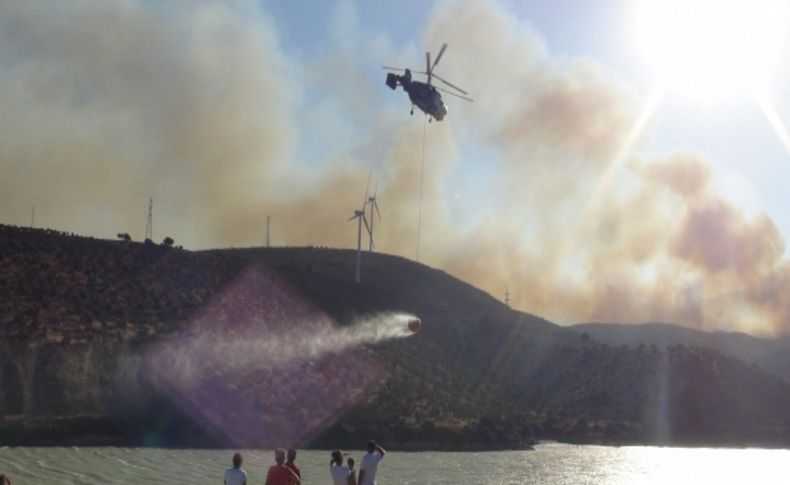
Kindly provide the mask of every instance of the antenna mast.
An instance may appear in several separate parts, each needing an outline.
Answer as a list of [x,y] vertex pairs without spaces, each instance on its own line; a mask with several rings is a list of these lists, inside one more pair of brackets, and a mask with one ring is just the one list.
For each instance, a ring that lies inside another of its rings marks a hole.
[[153,199],[150,197],[149,202],[148,217],[146,230],[145,237],[146,240],[153,240],[152,225],[152,211]]
[[270,246],[270,216],[267,215],[266,232],[266,247],[269,248]]

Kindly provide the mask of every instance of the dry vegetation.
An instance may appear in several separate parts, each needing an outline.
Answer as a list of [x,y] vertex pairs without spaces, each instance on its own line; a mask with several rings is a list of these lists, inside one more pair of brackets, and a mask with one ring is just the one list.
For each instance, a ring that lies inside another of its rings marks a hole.
[[[610,443],[641,442],[787,445],[790,441],[790,387],[779,378],[711,349],[679,346],[666,349],[641,346],[609,347],[536,317],[511,310],[492,297],[444,273],[390,255],[365,254],[362,286],[353,283],[354,251],[315,248],[234,249],[192,252],[161,245],[99,240],[46,231],[0,226],[0,442],[11,443],[102,443],[207,446],[226,445],[269,446],[290,444],[341,447],[356,446],[371,435],[396,448],[469,449],[527,447],[537,438]],[[159,349],[175,348],[198,337],[243,339],[259,331],[304,331],[296,324],[327,315],[343,326],[358,316],[392,310],[411,312],[423,318],[423,331],[413,337],[279,366],[263,365],[230,369],[206,365],[195,387],[163,379]]]

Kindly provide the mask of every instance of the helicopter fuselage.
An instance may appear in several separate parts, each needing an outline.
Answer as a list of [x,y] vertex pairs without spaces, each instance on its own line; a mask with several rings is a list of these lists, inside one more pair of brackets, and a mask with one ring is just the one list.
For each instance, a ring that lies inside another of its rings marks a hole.
[[[382,66],[384,70],[393,71],[387,74],[385,84],[394,91],[399,84],[406,91],[412,104],[411,114],[414,114],[414,106],[416,106],[432,119],[440,121],[446,116],[448,111],[447,106],[442,99],[440,91],[473,103],[467,92],[443,78],[434,72],[447,47],[445,42],[432,64],[430,52],[426,52],[425,63],[425,71],[414,73],[427,76],[427,82],[413,81],[411,69],[405,68]],[[432,79],[435,79],[452,89],[437,87],[431,84]],[[397,75],[399,71],[403,71],[403,75]]]
[[425,113],[440,122],[447,113],[447,105],[443,102],[440,92],[434,87],[426,83],[416,81],[412,81],[403,85],[403,89],[407,92],[412,103]]
[[387,77],[387,85],[394,90],[398,84],[405,90],[409,96],[412,105],[416,106],[426,114],[436,120],[441,121],[447,113],[447,106],[443,101],[440,93],[435,87],[430,84],[412,80],[411,70],[406,69],[404,75],[400,76],[390,73]]

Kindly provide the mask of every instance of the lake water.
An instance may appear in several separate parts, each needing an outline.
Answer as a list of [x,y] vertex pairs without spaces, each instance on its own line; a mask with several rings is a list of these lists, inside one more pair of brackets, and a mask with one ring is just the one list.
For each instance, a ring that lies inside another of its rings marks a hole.
[[[551,485],[580,484],[790,484],[790,450],[579,446],[549,443],[538,446],[535,451],[461,453],[445,452],[390,452],[379,466],[378,485],[399,484],[545,484]],[[224,470],[229,465],[233,450],[193,450],[93,447],[37,448],[29,447],[1,447],[0,452],[0,472],[11,475],[13,485],[40,484],[221,484]],[[328,471],[329,451],[299,451],[298,460],[306,484],[330,484]],[[271,451],[252,450],[244,452],[249,485],[264,484],[266,470],[274,459]],[[351,454],[359,461],[362,452],[356,451]]]

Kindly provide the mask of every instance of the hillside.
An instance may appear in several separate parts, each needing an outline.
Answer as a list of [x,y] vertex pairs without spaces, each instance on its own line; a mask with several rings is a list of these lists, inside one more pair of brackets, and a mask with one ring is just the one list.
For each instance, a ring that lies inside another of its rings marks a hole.
[[[355,251],[314,248],[231,249],[193,252],[150,244],[98,240],[45,231],[0,226],[0,444],[136,444],[164,446],[356,446],[372,435],[393,448],[430,449],[489,449],[524,447],[541,438],[580,442],[787,445],[790,440],[790,388],[781,379],[715,350],[685,346],[662,349],[615,347],[583,339],[580,333],[510,309],[487,294],[447,274],[398,257],[375,253],[363,255],[363,284],[353,283]],[[316,354],[305,347],[296,358],[284,358],[305,342],[317,347],[335,345],[330,333],[371,315],[392,311],[413,313],[423,320],[423,330],[414,336]]]
[[625,324],[585,323],[571,327],[580,332],[585,332],[594,340],[616,346],[625,345],[631,346],[646,345],[654,345],[660,348],[679,345],[706,347],[711,348],[749,363],[753,363],[770,372],[790,381],[790,336],[775,338],[761,338],[738,332],[706,332],[676,325],[661,323]]

